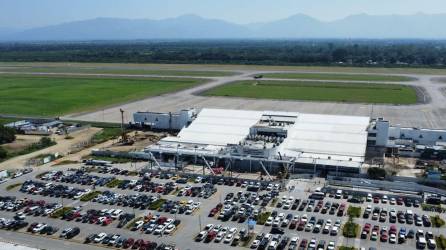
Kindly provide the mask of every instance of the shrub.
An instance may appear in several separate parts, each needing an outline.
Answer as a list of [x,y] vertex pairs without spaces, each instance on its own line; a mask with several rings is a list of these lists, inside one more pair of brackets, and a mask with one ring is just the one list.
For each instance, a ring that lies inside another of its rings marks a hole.
[[24,183],[14,183],[16,184],[12,184],[6,187],[6,190],[9,191],[15,189],[15,188],[20,186]]
[[372,167],[367,170],[367,175],[368,173],[369,178],[374,179],[380,179],[385,178],[386,174],[386,173],[385,169],[376,167]]
[[157,210],[167,201],[164,199],[158,199],[158,200],[150,204],[149,209],[152,210]]
[[432,225],[433,227],[437,227],[437,228],[441,227],[445,225],[445,221],[441,218],[440,219],[439,215],[434,215],[436,216],[431,216]]
[[343,236],[349,238],[356,238],[358,233],[359,227],[359,225],[355,223],[354,222],[352,217],[350,217],[348,222],[346,223],[345,224],[343,228]]
[[257,224],[262,225],[264,225],[266,221],[271,214],[271,212],[265,212],[260,214],[259,213],[257,220]]
[[14,129],[0,125],[0,144],[9,143],[13,142],[16,138],[15,136],[16,132],[15,129]]
[[85,202],[89,201],[95,198],[102,193],[99,191],[93,191],[89,193],[84,195],[80,198],[80,201]]
[[348,210],[347,211],[348,216],[351,217],[359,218],[361,215],[361,207],[349,206]]
[[8,153],[7,152],[3,147],[0,147],[0,160],[7,158]]
[[73,207],[64,207],[62,208],[57,210],[51,214],[51,218],[58,218],[62,217],[66,214],[73,210]]

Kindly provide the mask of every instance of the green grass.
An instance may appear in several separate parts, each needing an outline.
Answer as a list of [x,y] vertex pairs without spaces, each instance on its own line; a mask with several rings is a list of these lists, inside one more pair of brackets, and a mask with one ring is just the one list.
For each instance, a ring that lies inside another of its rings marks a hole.
[[85,111],[99,108],[111,105],[163,94],[192,87],[202,82],[202,80],[185,79],[149,78],[104,78],[92,77],[88,78],[82,77],[54,77],[1,75],[0,78],[0,114],[32,115],[39,116],[58,116],[69,113]]
[[432,226],[437,228],[442,227],[445,225],[445,221],[441,218],[440,217],[439,215],[434,215],[436,216],[431,216]]
[[96,160],[110,161],[110,162],[119,164],[120,163],[126,163],[133,162],[133,160],[129,158],[112,157],[106,156],[96,156],[92,155],[87,158],[91,159]]
[[141,220],[144,218],[142,217],[138,217],[134,219],[125,227],[130,230],[136,223],[136,222]]
[[16,183],[14,184],[8,185],[6,188],[7,191],[10,191],[22,185],[24,183]]
[[118,138],[121,134],[121,129],[119,128],[104,128],[93,136],[92,141],[94,144],[102,143],[109,140]]
[[259,213],[257,220],[257,224],[262,225],[264,225],[267,220],[269,217],[270,215],[271,217],[271,212],[265,212],[260,214]]
[[340,246],[339,249],[340,250],[357,250],[357,248],[344,246]]
[[93,191],[89,193],[84,195],[80,198],[80,201],[85,202],[87,202],[95,198],[101,194],[101,192],[99,191]]
[[21,120],[20,119],[14,118],[4,118],[0,117],[0,125],[2,125],[17,121]]
[[0,67],[40,67],[69,68],[75,71],[75,68],[124,68],[137,69],[144,68],[148,70],[161,70],[184,71],[208,71],[225,70],[229,71],[244,70],[269,71],[301,71],[310,73],[317,72],[348,73],[362,73],[369,74],[373,73],[382,74],[423,74],[446,75],[446,69],[434,68],[399,67],[358,67],[336,66],[280,66],[258,65],[216,64],[169,64],[143,63],[139,64],[135,63],[81,63],[71,62],[67,63],[61,62],[0,62]]
[[361,215],[361,207],[359,207],[349,206],[347,212],[348,216],[356,218],[359,218]]
[[446,237],[444,235],[440,235],[436,237],[436,241],[438,249],[446,249]]
[[107,74],[136,75],[145,75],[168,76],[179,76],[202,77],[215,77],[228,76],[235,75],[235,72],[226,71],[222,71],[192,70],[182,70],[146,68],[142,67],[127,67],[123,66],[117,67],[110,66],[102,67],[89,67],[81,66],[77,67],[61,66],[50,67],[44,66],[32,66],[19,67],[3,68],[2,69],[0,65],[0,70],[4,72],[9,72],[13,73],[17,72],[44,73],[56,73],[99,74]]
[[254,81],[239,81],[210,89],[202,94],[209,96],[223,96],[264,99],[295,100],[316,101],[345,102],[354,103],[377,103],[400,104],[415,104],[417,101],[417,95],[415,90],[410,86],[391,84],[340,83],[326,82],[303,82],[281,81],[260,81],[258,84]]
[[118,186],[125,181],[117,179],[115,179],[106,184],[106,187],[110,188],[114,188]]
[[349,238],[356,238],[358,234],[359,228],[360,228],[358,224],[354,223],[352,219],[350,217],[349,221],[344,224],[343,229],[343,236]]
[[60,218],[67,213],[68,213],[74,209],[73,207],[64,207],[62,208],[57,210],[51,214],[51,218]]
[[158,199],[158,200],[150,204],[149,207],[150,210],[157,210],[167,201],[164,199]]
[[336,74],[330,73],[332,74],[324,73],[269,73],[262,75],[266,78],[292,79],[320,80],[324,80],[331,81],[329,80],[360,81],[379,81],[396,82],[409,81],[413,79],[407,76],[385,75],[381,75],[359,74]]

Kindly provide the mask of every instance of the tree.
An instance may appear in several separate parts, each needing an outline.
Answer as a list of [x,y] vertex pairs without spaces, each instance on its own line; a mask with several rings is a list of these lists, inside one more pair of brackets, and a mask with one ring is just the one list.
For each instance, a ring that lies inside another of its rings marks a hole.
[[2,147],[0,147],[0,160],[5,159],[7,156],[7,151]]
[[13,142],[16,138],[15,135],[16,131],[13,129],[8,127],[2,126],[0,126],[0,144],[9,143]]
[[380,179],[385,178],[386,174],[386,173],[385,169],[376,167],[372,167],[368,169],[367,173],[369,177],[369,178],[374,179]]
[[48,137],[42,137],[39,142],[39,144],[43,147],[48,147],[52,145],[53,145],[53,141]]

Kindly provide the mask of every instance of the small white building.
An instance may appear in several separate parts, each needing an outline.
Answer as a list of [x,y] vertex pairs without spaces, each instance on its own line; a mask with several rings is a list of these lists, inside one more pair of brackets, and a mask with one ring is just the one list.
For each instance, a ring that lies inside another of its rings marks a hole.
[[192,108],[193,109],[188,109],[182,110],[178,113],[174,113],[168,112],[169,113],[147,112],[137,112],[133,114],[133,119],[135,124],[142,126],[148,127],[152,129],[165,130],[176,130],[178,131],[187,126],[193,121],[196,116],[196,110]]

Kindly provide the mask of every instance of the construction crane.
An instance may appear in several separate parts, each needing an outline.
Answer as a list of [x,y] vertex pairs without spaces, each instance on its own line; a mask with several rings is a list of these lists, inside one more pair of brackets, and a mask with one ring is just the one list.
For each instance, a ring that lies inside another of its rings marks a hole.
[[124,110],[122,109],[120,109],[121,117],[121,143],[124,145],[132,145],[134,143],[133,140],[129,140],[128,136],[127,135],[125,130],[124,119]]

